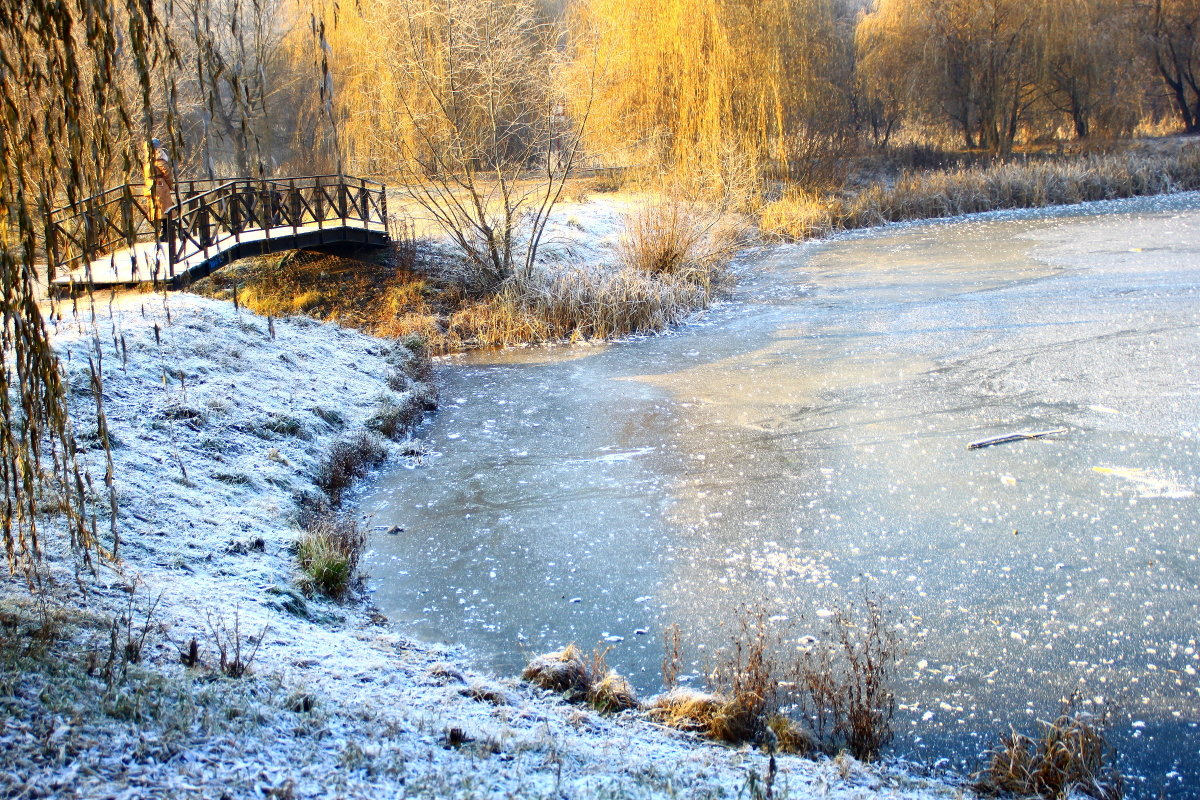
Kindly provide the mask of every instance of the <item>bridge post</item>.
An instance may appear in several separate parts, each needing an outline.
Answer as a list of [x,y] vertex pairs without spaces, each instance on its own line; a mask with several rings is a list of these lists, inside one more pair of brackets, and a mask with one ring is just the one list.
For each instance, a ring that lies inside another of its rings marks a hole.
[[379,205],[384,229],[385,237],[390,238],[389,222],[387,210],[387,203],[386,186],[383,186],[380,191],[380,201]]
[[301,212],[301,199],[296,187],[295,178],[289,179],[289,195],[288,199],[289,209],[293,231],[293,236],[297,235],[297,230],[300,224]]
[[129,184],[125,184],[123,188],[121,200],[121,218],[122,230],[127,239],[132,245],[136,240],[136,232],[133,213],[133,195]]
[[348,202],[349,188],[344,175],[338,174],[338,210],[340,219],[343,226],[347,225],[348,215]]
[[231,231],[234,235],[236,241],[240,241],[240,234],[242,227],[241,198],[238,189],[238,183],[234,182],[230,193],[229,202],[229,214]]
[[196,212],[196,223],[199,242],[205,253],[207,259],[207,252],[212,240],[210,212],[207,200],[200,200]]

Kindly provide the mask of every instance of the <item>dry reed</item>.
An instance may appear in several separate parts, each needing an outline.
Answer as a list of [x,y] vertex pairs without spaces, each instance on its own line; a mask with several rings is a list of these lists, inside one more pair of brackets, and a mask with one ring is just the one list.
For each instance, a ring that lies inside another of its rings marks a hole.
[[328,497],[331,504],[337,507],[344,492],[354,480],[366,474],[369,469],[383,461],[387,454],[386,447],[376,436],[366,431],[359,431],[341,437],[334,441],[325,457],[319,462],[314,482]]
[[868,227],[891,222],[948,217],[1001,209],[1034,208],[1175,192],[1200,188],[1200,148],[1185,147],[1173,153],[1088,154],[1069,159],[1006,163],[926,172],[905,172],[891,184],[875,183],[848,197],[822,197],[793,189],[763,209],[759,219],[763,230],[786,238],[803,239],[825,235],[838,230]]
[[899,643],[876,600],[867,597],[864,614],[856,616],[853,608],[835,615],[821,639],[802,644],[792,640],[792,626],[768,616],[764,609],[741,608],[729,644],[718,651],[708,677],[709,693],[671,687],[682,658],[677,636],[665,636],[668,653],[663,665],[669,691],[650,702],[650,715],[663,723],[730,743],[771,741],[782,752],[836,752],[845,749],[859,759],[874,759],[891,739],[894,702],[892,688]]
[[1086,714],[1073,714],[1069,702],[1067,710],[1052,722],[1040,722],[1041,735],[1031,737],[1012,729],[989,754],[989,764],[976,778],[978,786],[985,791],[1010,793],[1021,796],[1034,796],[1055,800],[1082,795],[1097,800],[1121,800],[1124,796],[1124,779],[1114,764],[1115,753],[1102,732],[1103,722]]

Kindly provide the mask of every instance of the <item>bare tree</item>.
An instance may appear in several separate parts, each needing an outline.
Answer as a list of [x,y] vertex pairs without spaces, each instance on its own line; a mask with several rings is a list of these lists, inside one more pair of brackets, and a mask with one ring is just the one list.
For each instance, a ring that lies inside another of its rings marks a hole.
[[1141,30],[1146,51],[1156,71],[1166,85],[1186,131],[1190,133],[1200,132],[1200,0],[1151,0],[1137,6],[1137,16],[1142,22]]
[[344,139],[351,163],[399,174],[402,190],[441,226],[465,257],[473,290],[492,291],[510,279],[531,274],[548,217],[577,158],[591,106],[585,98],[577,114],[569,116],[564,87],[557,79],[562,56],[557,46],[560,30],[545,19],[532,0],[414,0],[364,7],[361,22],[388,58],[359,63],[344,79],[339,104]]

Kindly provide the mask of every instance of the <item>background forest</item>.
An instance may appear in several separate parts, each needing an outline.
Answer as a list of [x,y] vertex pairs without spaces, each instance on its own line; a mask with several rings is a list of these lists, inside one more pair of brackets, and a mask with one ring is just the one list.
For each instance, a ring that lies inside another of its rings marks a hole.
[[[703,176],[713,187],[766,178],[826,183],[829,158],[912,145],[998,154],[1072,141],[1200,129],[1200,3],[1190,0],[700,0],[696,2],[607,0],[537,3],[532,0],[373,0],[314,17],[309,4],[286,0],[176,0],[166,18],[180,46],[173,100],[178,118],[159,117],[177,127],[185,171],[216,174],[292,171],[319,166],[390,177],[415,160],[428,172],[434,152],[450,142],[444,127],[489,129],[487,101],[501,99],[509,150],[583,121],[586,159],[590,165],[652,167]],[[322,26],[328,73],[313,70],[311,40],[312,26]]]
[[[171,0],[160,13],[173,47],[154,67],[148,118],[138,125],[110,117],[127,148],[114,148],[103,181],[131,168],[146,127],[172,135],[181,172],[193,176],[296,174],[338,170],[387,177],[420,175],[522,155],[529,169],[571,142],[571,132],[583,129],[581,154],[588,165],[667,170],[700,179],[706,188],[720,190],[780,179],[817,189],[844,177],[846,156],[903,151],[935,160],[954,150],[998,155],[1141,134],[1200,131],[1200,2],[1189,0],[662,0],[376,0],[327,8],[296,0]],[[139,66],[116,63],[118,79],[135,91]]]

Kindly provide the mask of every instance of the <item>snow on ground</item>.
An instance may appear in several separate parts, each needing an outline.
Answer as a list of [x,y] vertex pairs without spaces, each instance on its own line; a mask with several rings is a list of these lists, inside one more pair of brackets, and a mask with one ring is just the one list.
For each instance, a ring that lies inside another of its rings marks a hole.
[[[93,419],[88,360],[100,360],[117,483],[121,561],[101,567],[84,598],[75,586],[71,561],[48,553],[49,594],[78,612],[50,661],[5,656],[0,669],[0,796],[27,797],[744,797],[767,770],[764,754],[719,746],[653,725],[635,714],[607,718],[515,681],[471,673],[456,650],[412,641],[358,599],[344,605],[301,595],[293,553],[297,496],[314,493],[313,474],[334,438],[362,426],[388,391],[392,402],[418,402],[425,389],[409,378],[387,380],[396,363],[413,362],[392,343],[302,318],[268,321],[224,303],[184,294],[128,294],[97,299],[94,311],[84,303],[53,326],[77,420]],[[849,759],[814,762],[785,756],[775,786],[776,797],[959,797],[959,789],[900,768],[866,768]],[[142,661],[108,687],[96,667],[109,653],[108,619],[152,619]],[[234,624],[245,651],[256,649],[250,678],[224,678],[217,669],[216,638],[232,638]],[[16,577],[0,584],[0,618],[8,620],[0,644],[20,644],[11,610],[27,602],[25,585]],[[94,427],[76,423],[90,474],[103,476],[103,456]],[[199,644],[201,667],[185,670],[179,656],[192,638]],[[107,507],[98,478],[98,508]]]

